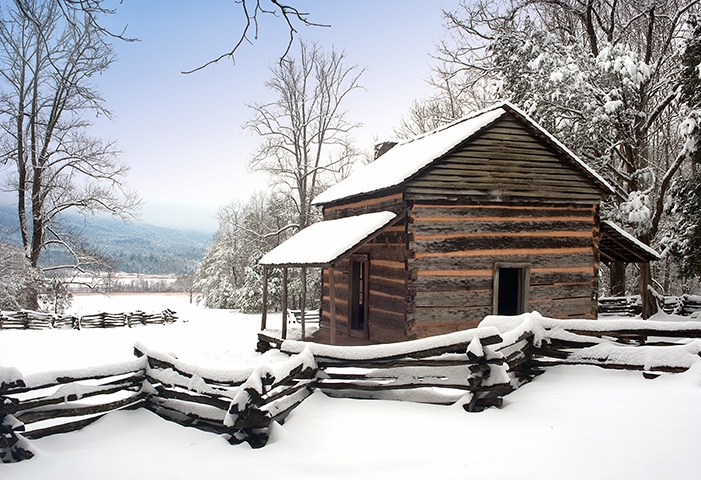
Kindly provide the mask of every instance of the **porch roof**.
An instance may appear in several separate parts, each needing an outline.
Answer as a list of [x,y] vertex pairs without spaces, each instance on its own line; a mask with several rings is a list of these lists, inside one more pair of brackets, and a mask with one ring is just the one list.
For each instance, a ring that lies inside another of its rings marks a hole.
[[659,254],[653,249],[640,241],[611,221],[601,221],[601,230],[600,255],[604,260],[621,262],[622,263],[643,263],[661,259]]
[[263,266],[286,267],[304,266],[309,267],[320,267],[327,266],[343,256],[351,253],[360,245],[374,236],[397,217],[395,213],[383,211],[319,222],[302,230],[263,256],[259,262]]

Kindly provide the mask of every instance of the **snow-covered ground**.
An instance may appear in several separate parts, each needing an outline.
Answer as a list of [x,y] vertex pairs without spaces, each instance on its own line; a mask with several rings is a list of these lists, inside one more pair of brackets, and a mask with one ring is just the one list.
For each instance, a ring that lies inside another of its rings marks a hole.
[[[32,442],[38,454],[30,461],[0,466],[3,480],[51,479],[220,479],[239,477],[301,479],[528,478],[551,479],[667,478],[701,479],[701,466],[697,453],[701,438],[701,360],[687,373],[645,380],[640,373],[604,370],[596,367],[556,367],[505,398],[504,408],[469,414],[458,408],[383,401],[330,399],[318,391],[296,409],[283,426],[277,426],[267,447],[253,451],[247,444],[232,446],[218,436],[170,423],[144,410],[113,413],[79,432],[49,437]],[[129,296],[111,298],[77,297],[74,308],[83,312],[144,310],[155,311],[171,308],[187,321],[171,325],[102,330],[0,331],[0,365],[16,367],[24,373],[94,365],[132,358],[132,346],[137,339],[150,347],[176,353],[181,359],[220,367],[267,360],[254,353],[259,317],[192,307],[184,296]]]

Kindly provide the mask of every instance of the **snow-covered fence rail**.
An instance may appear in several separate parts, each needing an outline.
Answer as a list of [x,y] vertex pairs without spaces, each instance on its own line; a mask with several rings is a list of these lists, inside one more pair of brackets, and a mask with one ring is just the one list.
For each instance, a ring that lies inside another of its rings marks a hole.
[[78,317],[68,315],[61,315],[31,311],[27,310],[13,312],[5,311],[0,312],[0,329],[38,329],[61,328],[77,328]]
[[295,355],[288,360],[260,367],[231,370],[204,368],[183,362],[171,355],[150,350],[141,344],[136,344],[134,353],[147,359],[144,389],[149,394],[146,406],[162,417],[180,424],[222,434],[227,434],[231,443],[247,442],[255,448],[266,444],[273,421],[283,421],[290,411],[312,393],[315,385],[316,367],[310,353]]
[[[633,317],[641,315],[642,311],[642,303],[639,295],[634,296],[610,297],[601,297],[598,301],[598,311],[600,316],[626,316]],[[692,317],[690,316],[701,315],[701,303],[701,295],[692,295],[687,294],[679,296],[657,296],[658,307],[666,313]]]
[[93,422],[103,415],[119,409],[140,407],[146,396],[141,392],[145,363],[140,358],[128,362],[91,368],[46,372],[24,376],[16,368],[0,367],[0,457],[4,463],[16,461],[33,456],[25,439],[34,439],[49,435],[77,430]]
[[551,366],[566,364],[579,364],[594,365],[606,368],[643,371],[647,376],[655,376],[662,372],[683,372],[699,359],[701,348],[701,324],[696,322],[669,322],[630,320],[564,320],[544,318],[532,313],[528,319],[504,336],[519,336],[530,338],[526,353],[520,367],[512,370],[534,375]]
[[387,399],[402,400],[438,404],[453,404],[459,400],[467,411],[479,411],[494,405],[501,405],[502,397],[512,390],[504,357],[489,346],[502,341],[495,328],[485,328],[465,331],[418,340],[393,344],[347,347],[314,344],[289,340],[282,343],[281,351],[292,354],[308,349],[313,355],[320,370],[317,376],[319,389],[332,397]]
[[310,350],[306,349],[283,362],[259,366],[240,387],[230,406],[224,423],[232,432],[230,443],[248,442],[253,448],[262,447],[268,442],[272,421],[283,421],[290,412],[312,393],[316,387],[317,365]]
[[68,328],[80,329],[85,328],[96,328],[131,327],[137,325],[166,324],[175,322],[178,318],[175,311],[167,309],[161,312],[149,313],[138,311],[127,313],[109,313],[103,312],[80,316],[52,314],[26,310],[14,312],[0,312],[0,329],[35,329]]
[[77,328],[94,328],[131,327],[137,325],[164,324],[172,323],[177,320],[176,312],[166,308],[164,311],[155,313],[146,313],[142,311],[137,311],[129,313],[111,313],[101,312],[96,314],[84,315],[79,318]]
[[664,322],[633,320],[555,320],[533,313],[517,317],[492,317],[483,321],[480,328],[396,344],[344,347],[289,340],[280,341],[259,333],[259,342],[268,342],[290,356],[287,360],[235,370],[206,368],[186,363],[169,354],[152,351],[140,344],[135,345],[135,361],[108,366],[22,376],[16,369],[0,367],[0,458],[4,461],[17,461],[31,456],[31,449],[25,440],[82,428],[103,414],[122,408],[146,407],[163,417],[181,424],[227,435],[231,443],[247,442],[254,447],[266,445],[273,422],[284,420],[288,414],[317,388],[334,397],[390,399],[439,404],[458,404],[468,411],[480,411],[491,406],[501,406],[504,396],[552,366],[579,364],[641,371],[649,377],[665,372],[682,372],[698,362],[701,354],[701,322]]

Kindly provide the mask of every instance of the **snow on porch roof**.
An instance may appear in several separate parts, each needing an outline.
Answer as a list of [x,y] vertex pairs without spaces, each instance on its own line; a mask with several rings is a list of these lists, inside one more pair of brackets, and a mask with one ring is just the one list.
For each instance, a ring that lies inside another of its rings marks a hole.
[[399,143],[373,162],[355,171],[347,178],[323,192],[313,200],[313,204],[320,205],[358,195],[370,193],[400,185],[422,169],[443,156],[509,112],[513,113],[538,131],[553,144],[568,156],[570,160],[605,191],[612,194],[614,190],[609,183],[521,110],[508,102],[501,102],[483,110],[427,133]]
[[361,243],[376,233],[395,219],[397,215],[391,212],[384,211],[319,222],[302,230],[263,256],[259,263],[266,266],[325,266],[352,250]]
[[613,222],[609,221],[601,221],[602,237],[600,243],[600,250],[601,256],[607,259],[624,263],[639,263],[660,260],[660,255],[655,250],[641,242]]

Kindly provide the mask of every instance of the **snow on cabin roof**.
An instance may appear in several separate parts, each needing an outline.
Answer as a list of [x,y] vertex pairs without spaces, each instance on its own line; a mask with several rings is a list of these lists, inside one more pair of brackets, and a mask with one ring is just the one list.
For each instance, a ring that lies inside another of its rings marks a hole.
[[383,211],[319,222],[302,230],[263,256],[258,263],[268,266],[292,266],[297,265],[320,266],[327,265],[352,249],[387,225],[397,217],[395,213]]
[[601,243],[601,251],[608,254],[621,257],[620,260],[632,262],[639,261],[661,260],[660,254],[650,247],[639,240],[612,221],[605,220],[600,223],[602,223],[602,229],[603,237]]
[[355,171],[347,178],[318,195],[312,202],[316,205],[325,204],[357,195],[370,193],[400,185],[412,176],[509,112],[529,123],[562,151],[591,178],[609,193],[614,193],[614,189],[603,178],[521,110],[508,102],[502,102],[427,133],[399,143],[373,162]]

